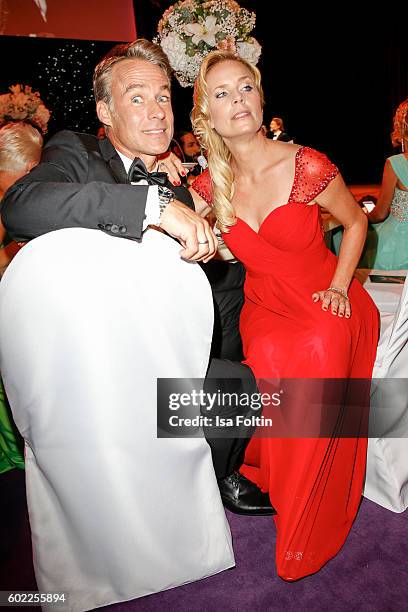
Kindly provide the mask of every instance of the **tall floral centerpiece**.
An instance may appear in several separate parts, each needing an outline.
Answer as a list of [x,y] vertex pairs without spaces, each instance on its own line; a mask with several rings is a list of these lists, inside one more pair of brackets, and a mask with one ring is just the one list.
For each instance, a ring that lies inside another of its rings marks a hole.
[[158,25],[158,35],[156,39],[168,57],[177,79],[183,87],[193,86],[202,61],[209,52],[215,49],[223,49],[233,51],[254,65],[258,62],[261,52],[261,46],[250,34],[254,27],[256,18],[255,13],[242,8],[233,0],[180,0],[165,11]]
[[11,93],[0,95],[0,127],[9,122],[20,121],[28,123],[34,126],[44,135],[47,131],[47,126],[50,116],[50,112],[43,103],[38,92],[33,92],[30,86],[17,84],[9,87]]

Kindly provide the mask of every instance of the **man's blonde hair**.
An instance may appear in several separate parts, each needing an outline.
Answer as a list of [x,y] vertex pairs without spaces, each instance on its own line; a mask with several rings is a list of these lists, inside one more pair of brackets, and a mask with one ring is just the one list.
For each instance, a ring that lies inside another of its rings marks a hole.
[[112,109],[111,79],[113,66],[122,61],[129,59],[137,59],[146,61],[159,67],[168,78],[170,88],[171,84],[172,68],[166,55],[160,46],[145,39],[139,39],[130,43],[117,45],[99,62],[94,71],[93,80],[93,86],[95,102],[104,101]]
[[0,172],[6,172],[17,173],[26,168],[33,163],[37,164],[40,159],[43,142],[43,138],[37,129],[30,125],[23,122],[14,122],[5,124],[0,130]]

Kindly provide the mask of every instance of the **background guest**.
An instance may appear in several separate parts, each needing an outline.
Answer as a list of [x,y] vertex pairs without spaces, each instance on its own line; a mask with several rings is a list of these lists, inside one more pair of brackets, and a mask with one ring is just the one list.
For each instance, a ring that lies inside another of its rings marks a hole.
[[[9,123],[0,128],[0,200],[2,200],[5,193],[17,180],[26,174],[35,166],[39,163],[43,141],[42,136],[36,128],[24,122]],[[18,245],[7,237],[5,229],[0,220],[0,274],[4,273],[5,269],[19,249]]]
[[202,168],[198,162],[198,158],[202,153],[201,148],[195,136],[191,131],[186,130],[178,132],[176,136],[177,143],[180,143],[183,155],[183,162],[188,163],[196,163],[195,167],[191,168],[189,173],[186,178],[186,181],[188,185],[192,184],[197,176],[202,172]]
[[190,131],[182,131],[177,134],[176,138],[181,144],[184,155],[186,158],[185,162],[192,161],[197,161],[197,156],[201,154],[201,149],[199,144],[194,134]]
[[393,131],[391,138],[394,146],[401,146],[402,153],[389,157],[385,163],[380,195],[375,207],[368,215],[368,219],[373,224],[368,232],[366,245],[362,260],[362,267],[367,267],[381,269],[403,269],[408,268],[408,117],[408,98],[398,106],[393,122]]
[[[392,145],[401,147],[402,153],[391,156],[385,161],[380,195],[373,210],[367,214],[370,224],[364,249],[358,267],[374,269],[393,270],[408,268],[408,99],[399,105],[393,120],[393,131],[391,135]],[[333,242],[335,252],[339,253],[341,241],[341,232],[337,232]]]
[[267,138],[274,140],[278,140],[286,142],[290,142],[293,143],[293,138],[286,133],[284,127],[283,119],[279,117],[273,117],[270,124],[270,131],[266,133]]
[[[42,136],[36,128],[23,122],[6,123],[0,130],[0,201],[9,187],[18,179],[29,172],[31,168],[39,163],[43,140]],[[13,423],[3,385],[0,378],[0,474],[14,468],[24,469],[23,442]],[[9,239],[3,225],[0,220],[0,271],[1,275],[20,248],[17,243]]]
[[98,139],[102,139],[106,137],[105,127],[101,124],[98,128],[96,135]]

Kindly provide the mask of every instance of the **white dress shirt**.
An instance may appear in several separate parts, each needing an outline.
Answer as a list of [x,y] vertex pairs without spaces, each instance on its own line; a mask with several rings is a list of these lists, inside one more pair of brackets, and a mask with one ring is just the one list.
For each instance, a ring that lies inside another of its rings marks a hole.
[[[158,225],[160,220],[160,212],[158,188],[158,185],[149,185],[145,211],[145,218],[143,222],[143,231],[150,225]],[[128,173],[133,160],[129,158],[116,149],[116,150],[124,165],[126,172]],[[133,185],[148,185],[147,180],[140,180],[140,181],[130,183]]]

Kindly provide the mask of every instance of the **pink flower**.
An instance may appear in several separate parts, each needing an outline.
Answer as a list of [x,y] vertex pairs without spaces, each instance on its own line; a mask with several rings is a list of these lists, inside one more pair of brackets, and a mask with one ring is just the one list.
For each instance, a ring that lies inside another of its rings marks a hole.
[[47,126],[50,116],[50,112],[43,103],[38,92],[33,92],[30,86],[24,86],[17,84],[9,87],[11,93],[0,96],[0,126],[10,121],[25,121],[35,126],[44,134],[47,132]]
[[218,43],[217,48],[221,50],[229,51],[235,53],[236,53],[236,47],[234,39],[232,36],[228,36]]

